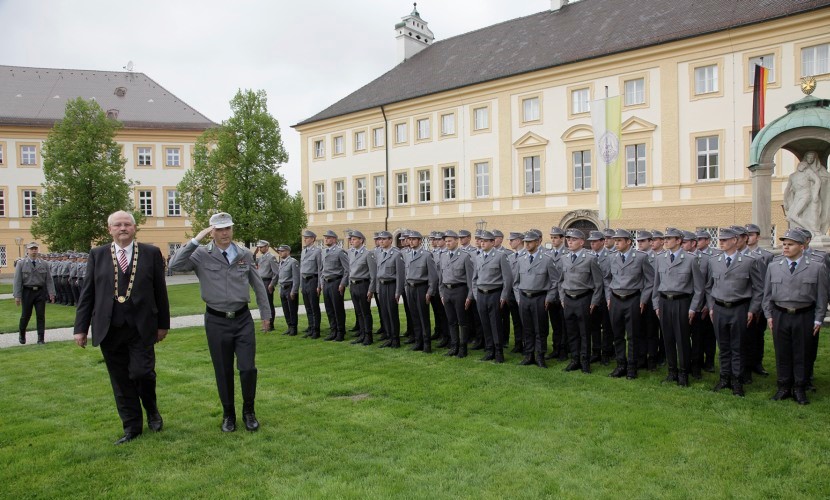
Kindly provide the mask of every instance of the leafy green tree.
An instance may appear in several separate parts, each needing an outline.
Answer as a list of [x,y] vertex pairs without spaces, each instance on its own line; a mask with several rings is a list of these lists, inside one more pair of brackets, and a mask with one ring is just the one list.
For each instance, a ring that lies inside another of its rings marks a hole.
[[[46,241],[50,249],[59,251],[89,249],[92,245],[104,243],[110,239],[106,224],[109,214],[118,210],[132,210],[133,205],[130,195],[133,183],[126,179],[124,169],[125,160],[121,155],[121,149],[114,138],[121,126],[120,122],[108,118],[100,106],[94,101],[78,98],[67,102],[64,118],[55,125],[43,145],[44,175],[43,192],[38,198],[38,215],[32,223],[32,235]],[[138,222],[141,214],[134,213]]]
[[206,131],[197,141],[194,151],[194,168],[187,171],[178,186],[182,206],[193,222],[194,234],[207,226],[211,215],[219,211],[230,213],[234,220],[234,238],[249,246],[260,238],[274,243],[298,241],[298,235],[307,222],[302,196],[298,193],[293,196],[288,193],[283,175],[278,170],[289,158],[283,145],[278,121],[268,113],[266,91],[239,90],[230,103],[233,116],[217,127]]

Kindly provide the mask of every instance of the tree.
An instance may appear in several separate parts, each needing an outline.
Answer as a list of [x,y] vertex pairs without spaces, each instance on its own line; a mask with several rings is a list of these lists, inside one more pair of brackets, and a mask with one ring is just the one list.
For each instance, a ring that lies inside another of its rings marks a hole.
[[234,220],[234,238],[249,246],[260,238],[275,242],[298,242],[300,230],[307,224],[304,205],[300,192],[291,197],[286,188],[284,179],[278,169],[289,159],[283,145],[278,121],[268,113],[266,91],[239,90],[230,103],[233,116],[218,127],[206,131],[197,141],[194,151],[194,168],[187,171],[178,186],[182,206],[193,222],[194,234],[207,226],[211,214],[221,211],[230,213]]
[[[126,179],[124,169],[125,160],[121,155],[121,149],[114,138],[121,126],[120,122],[108,118],[100,106],[94,101],[79,98],[67,102],[64,119],[56,123],[43,145],[44,173],[43,193],[38,197],[38,215],[32,223],[32,235],[46,241],[50,249],[58,251],[88,249],[94,244],[102,244],[110,239],[106,224],[108,215],[118,210],[132,210],[131,190],[133,183]],[[135,214],[138,222],[140,214]]]

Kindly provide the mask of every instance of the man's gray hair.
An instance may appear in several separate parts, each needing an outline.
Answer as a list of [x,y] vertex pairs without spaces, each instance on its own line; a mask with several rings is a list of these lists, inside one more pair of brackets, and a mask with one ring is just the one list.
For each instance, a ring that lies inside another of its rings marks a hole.
[[130,219],[133,225],[137,225],[134,217],[132,213],[121,210],[113,213],[108,216],[107,222],[108,226],[112,225],[113,218],[118,215],[123,215],[121,214],[127,215]]

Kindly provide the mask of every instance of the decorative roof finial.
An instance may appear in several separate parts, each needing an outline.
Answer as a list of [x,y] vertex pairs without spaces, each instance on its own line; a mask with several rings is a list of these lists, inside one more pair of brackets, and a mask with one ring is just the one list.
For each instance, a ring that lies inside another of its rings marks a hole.
[[419,14],[417,10],[417,2],[413,2],[413,10],[411,14],[411,15],[418,16],[419,18]]

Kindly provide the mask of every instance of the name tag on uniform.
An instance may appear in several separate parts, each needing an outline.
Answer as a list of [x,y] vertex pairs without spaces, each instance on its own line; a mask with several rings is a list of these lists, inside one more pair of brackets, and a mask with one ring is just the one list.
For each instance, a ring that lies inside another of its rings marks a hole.
[[247,271],[249,270],[249,266],[248,264],[241,261],[238,264],[238,269],[241,271]]

